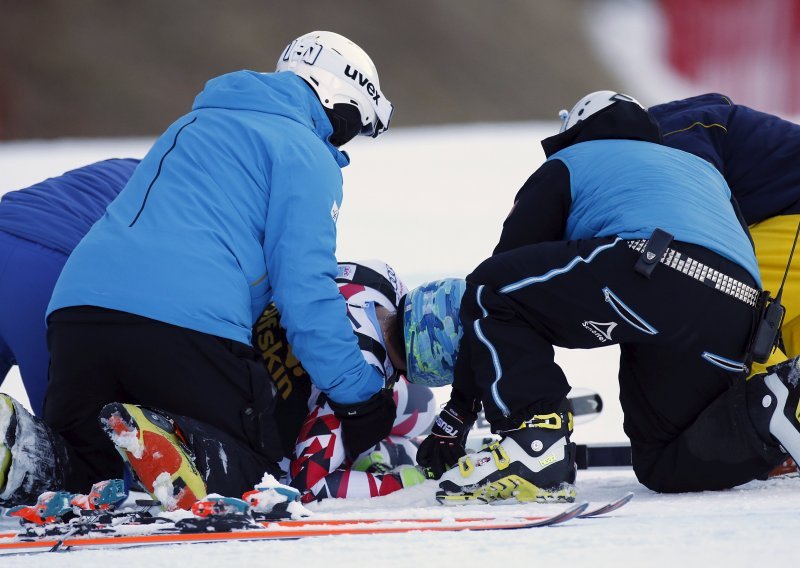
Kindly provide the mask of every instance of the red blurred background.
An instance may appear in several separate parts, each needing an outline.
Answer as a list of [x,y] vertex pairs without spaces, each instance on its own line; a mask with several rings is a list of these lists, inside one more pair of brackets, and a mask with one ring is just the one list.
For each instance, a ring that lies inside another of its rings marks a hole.
[[715,90],[729,94],[734,100],[782,115],[800,115],[800,0],[660,0],[666,30],[668,61],[676,71],[698,85],[708,85]]

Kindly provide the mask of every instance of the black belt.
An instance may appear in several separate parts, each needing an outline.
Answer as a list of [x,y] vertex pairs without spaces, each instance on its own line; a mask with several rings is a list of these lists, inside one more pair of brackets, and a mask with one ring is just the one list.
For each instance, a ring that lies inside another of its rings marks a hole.
[[[760,293],[760,291],[736,279],[722,273],[671,248],[667,248],[661,257],[659,262],[664,265],[676,270],[722,292],[739,300],[752,307],[756,307]],[[647,239],[627,240],[628,247],[638,252],[643,252],[648,242]]]

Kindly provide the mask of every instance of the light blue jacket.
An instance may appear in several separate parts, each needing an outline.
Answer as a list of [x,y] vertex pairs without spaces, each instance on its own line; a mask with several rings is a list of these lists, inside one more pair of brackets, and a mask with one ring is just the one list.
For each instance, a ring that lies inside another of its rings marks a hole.
[[562,161],[569,169],[572,204],[568,219],[565,238],[569,240],[613,236],[629,239],[649,238],[655,228],[660,228],[672,234],[676,240],[699,245],[713,251],[745,268],[760,286],[760,275],[753,248],[734,211],[729,187],[720,173],[708,162],[691,154],[653,143],[629,140],[593,140],[572,145],[553,154],[549,159]]
[[90,305],[123,311],[248,344],[252,325],[271,299],[276,303],[294,351],[318,387],[340,403],[362,402],[383,387],[383,378],[362,357],[336,285],[337,265],[335,255],[336,219],[342,200],[341,168],[349,164],[347,156],[327,142],[333,130],[317,97],[301,78],[289,72],[271,74],[240,70],[211,80],[195,100],[192,111],[172,124],[149,151],[120,195],[72,253],[57,284],[47,313],[69,306]]

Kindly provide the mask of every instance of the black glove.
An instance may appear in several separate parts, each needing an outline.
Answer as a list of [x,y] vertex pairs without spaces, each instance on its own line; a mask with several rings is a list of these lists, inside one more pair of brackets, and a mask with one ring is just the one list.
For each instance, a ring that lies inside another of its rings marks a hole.
[[468,406],[451,399],[440,413],[436,420],[429,436],[420,444],[417,454],[417,463],[424,468],[427,478],[438,479],[446,471],[456,464],[460,458],[466,454],[465,446],[467,434],[477,418],[477,409],[479,405],[475,402]]
[[342,434],[345,450],[346,458],[351,461],[366,450],[374,446],[389,435],[396,417],[396,405],[393,398],[393,391],[389,389],[383,389],[366,401],[354,404],[340,404],[328,399],[329,404],[335,415],[341,422]]

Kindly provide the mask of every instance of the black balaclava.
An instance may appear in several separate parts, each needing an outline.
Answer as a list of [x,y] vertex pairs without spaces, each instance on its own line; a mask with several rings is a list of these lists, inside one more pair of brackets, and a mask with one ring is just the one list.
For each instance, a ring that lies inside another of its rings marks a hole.
[[351,140],[360,133],[362,129],[361,116],[357,107],[351,104],[343,103],[336,103],[332,109],[323,106],[325,112],[329,119],[333,128],[333,132],[328,139],[332,145],[338,148]]

